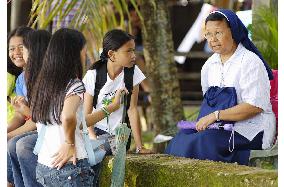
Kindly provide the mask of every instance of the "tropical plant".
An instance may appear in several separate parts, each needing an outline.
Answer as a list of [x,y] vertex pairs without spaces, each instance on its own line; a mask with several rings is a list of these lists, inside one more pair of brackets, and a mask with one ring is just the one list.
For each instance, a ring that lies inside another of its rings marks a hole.
[[262,6],[258,8],[253,12],[253,24],[251,25],[252,37],[255,44],[259,50],[262,54],[264,58],[269,64],[272,69],[278,69],[278,19],[277,10],[276,6]]
[[91,43],[92,48],[90,51],[94,52],[94,49],[97,53],[101,46],[103,35],[109,30],[115,28],[120,28],[124,29],[129,28],[129,32],[131,32],[131,23],[125,24],[125,19],[129,19],[130,14],[128,10],[128,1],[132,4],[136,11],[140,19],[143,27],[143,18],[138,10],[138,6],[135,0],[68,0],[33,0],[32,8],[30,13],[30,17],[29,26],[34,28],[36,27],[40,29],[46,29],[50,24],[56,17],[56,25],[57,29],[61,27],[60,23],[64,20],[69,13],[75,10],[74,15],[68,26],[68,27],[77,29],[83,32],[88,39]]

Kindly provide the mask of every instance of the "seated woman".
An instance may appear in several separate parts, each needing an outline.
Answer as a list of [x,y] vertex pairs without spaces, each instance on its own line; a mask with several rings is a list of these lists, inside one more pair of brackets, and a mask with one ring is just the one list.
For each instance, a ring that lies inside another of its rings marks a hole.
[[[255,149],[266,149],[272,146],[273,140],[275,133],[275,117],[272,111],[270,100],[270,86],[269,79],[274,79],[271,70],[262,57],[260,53],[248,37],[248,31],[235,13],[229,10],[220,9],[209,14],[205,22],[205,36],[211,49],[215,52],[205,63],[201,71],[201,84],[204,95],[209,88],[214,86],[223,87],[235,87],[237,98],[237,105],[222,110],[218,110],[201,117],[196,124],[196,129],[182,129],[178,133],[171,141],[166,149],[165,153],[177,156],[199,159],[207,159],[216,161],[231,162],[236,162],[243,165],[248,165],[250,150]],[[232,131],[219,129],[208,129],[208,126],[221,120],[226,121],[235,121]]]

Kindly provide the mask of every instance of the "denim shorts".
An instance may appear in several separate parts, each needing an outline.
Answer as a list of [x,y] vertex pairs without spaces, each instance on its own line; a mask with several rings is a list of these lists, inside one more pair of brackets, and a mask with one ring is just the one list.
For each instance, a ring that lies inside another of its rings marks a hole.
[[38,182],[47,187],[89,187],[93,186],[94,173],[90,166],[88,162],[88,159],[82,159],[77,161],[76,165],[73,165],[73,163],[67,162],[59,171],[55,168],[51,168],[42,164],[38,163],[36,169],[36,177]]

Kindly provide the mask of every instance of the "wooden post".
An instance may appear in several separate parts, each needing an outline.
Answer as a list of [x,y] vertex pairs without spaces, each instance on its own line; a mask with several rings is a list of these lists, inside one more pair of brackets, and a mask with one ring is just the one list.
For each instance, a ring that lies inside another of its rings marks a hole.
[[218,0],[214,0],[216,1],[212,1],[212,4],[217,7],[220,8],[230,9],[233,10],[234,2],[233,0],[220,0],[222,1]]
[[29,20],[29,15],[32,5],[32,1],[30,0],[12,0],[11,3],[11,7],[10,24],[10,30],[12,30],[17,27],[23,25],[27,25],[27,24]]

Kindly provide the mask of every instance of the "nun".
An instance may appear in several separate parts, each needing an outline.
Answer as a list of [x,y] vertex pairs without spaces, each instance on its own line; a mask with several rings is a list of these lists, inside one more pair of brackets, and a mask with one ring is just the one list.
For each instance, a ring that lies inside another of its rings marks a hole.
[[[199,118],[194,129],[181,129],[171,141],[167,147],[164,153],[176,156],[203,160],[207,159],[209,160],[248,165],[250,153],[250,150],[254,150],[269,149],[273,144],[276,128],[275,116],[272,110],[270,99],[270,82],[273,78],[272,71],[258,50],[248,37],[248,31],[236,14],[230,10],[220,9],[210,13],[205,21],[205,37],[214,53],[204,64],[201,71],[201,84],[204,97],[207,91],[213,87],[223,88],[226,87],[234,87],[236,94],[236,105],[221,110],[217,110]],[[235,122],[231,130],[227,130],[223,128],[215,129],[207,128],[211,125],[221,121],[228,121]]]

